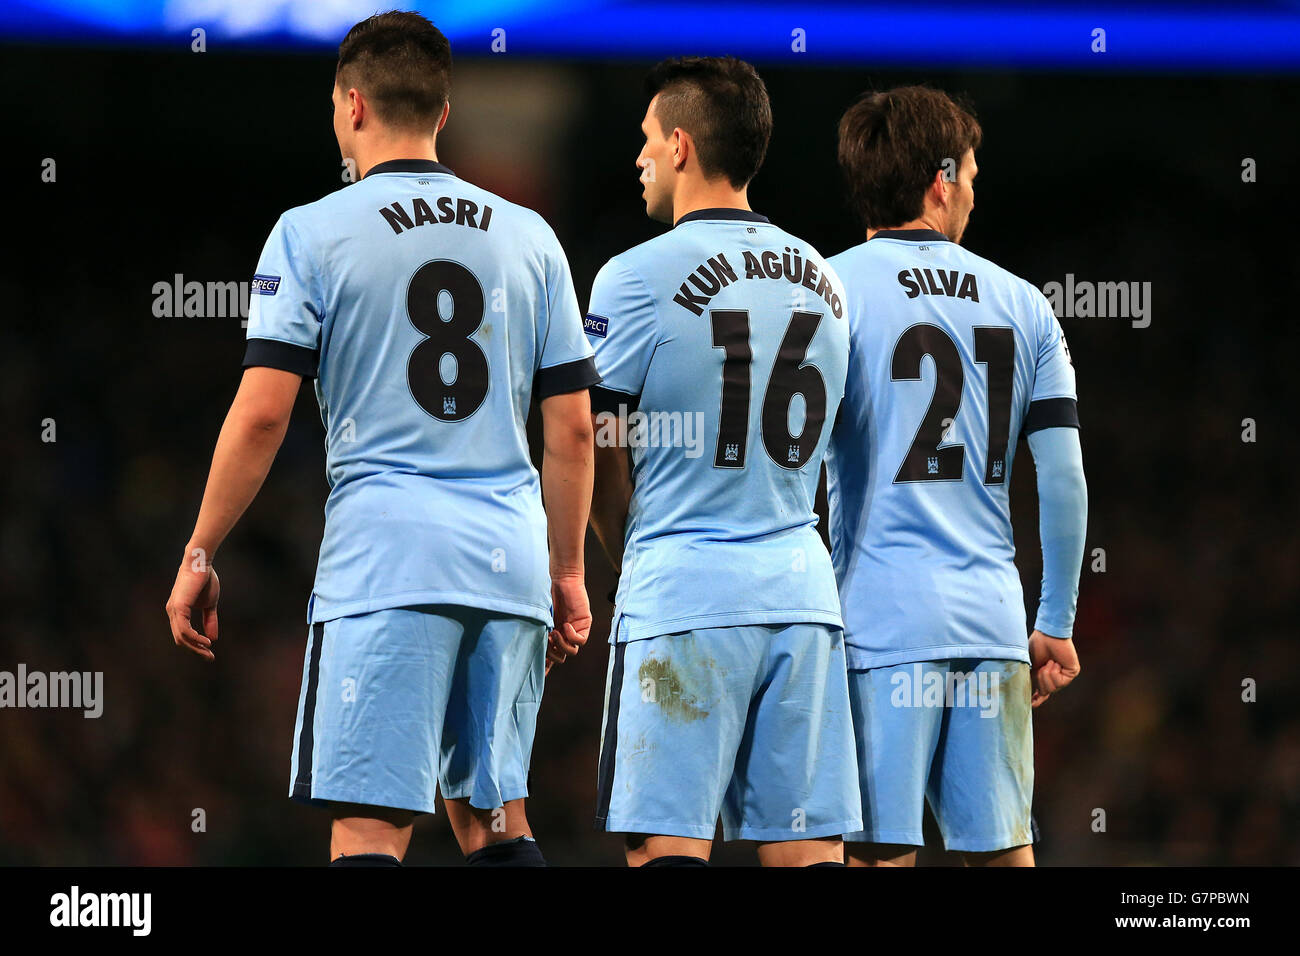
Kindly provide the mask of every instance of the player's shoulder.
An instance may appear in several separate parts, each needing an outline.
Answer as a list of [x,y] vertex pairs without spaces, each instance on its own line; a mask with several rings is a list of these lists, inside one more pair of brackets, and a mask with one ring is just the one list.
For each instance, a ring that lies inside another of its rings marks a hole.
[[683,241],[684,233],[671,229],[633,246],[610,258],[606,264],[613,271],[622,271],[636,273],[652,273],[662,271],[665,258],[686,254],[687,244]]
[[809,260],[820,264],[822,271],[829,271],[832,279],[838,279],[837,272],[831,257],[824,256],[816,246],[802,237],[789,232],[778,226],[773,226],[774,231],[770,240],[783,255],[789,253],[794,267],[799,267],[799,260]]
[[869,242],[861,242],[827,258],[827,262],[835,269],[839,269],[860,264],[867,256]]
[[511,232],[520,238],[558,247],[559,243],[553,228],[543,215],[532,208],[504,197],[499,194],[466,180],[455,177],[450,179],[465,196],[477,200],[480,206],[490,206],[493,210],[493,217],[500,216],[502,222],[509,223]]
[[[804,257],[809,257],[829,263],[829,257],[824,256],[814,244],[802,236],[796,235],[773,223],[768,225],[771,230],[771,242],[775,243],[779,242],[782,247],[789,246],[792,252],[797,251]],[[757,234],[762,238],[766,238],[761,232]]]
[[681,235],[669,230],[612,256],[599,270],[595,282],[595,288],[610,292],[616,290],[624,296],[643,295],[653,300],[656,296],[655,284],[657,276],[666,276],[677,271],[672,264],[674,259],[685,256]]
[[1046,333],[1055,317],[1052,308],[1044,293],[1030,281],[993,261],[959,245],[962,257],[963,269],[978,276],[981,296],[988,301],[1001,301],[1014,321],[1024,322]]
[[978,270],[982,278],[987,277],[987,279],[1015,292],[1030,295],[1041,295],[1038,289],[1030,282],[992,260],[978,254],[964,246],[955,245],[958,254],[972,272]]
[[317,222],[330,217],[340,209],[339,197],[346,190],[340,189],[314,201],[291,207],[283,211],[279,218],[281,224],[297,233],[300,237],[306,239],[310,238],[313,232],[312,226]]

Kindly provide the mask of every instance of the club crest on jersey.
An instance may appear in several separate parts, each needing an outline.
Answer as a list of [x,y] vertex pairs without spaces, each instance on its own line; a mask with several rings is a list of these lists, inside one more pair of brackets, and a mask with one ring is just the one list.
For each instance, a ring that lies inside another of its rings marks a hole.
[[792,462],[796,463],[800,461],[801,453],[801,446],[797,444],[792,444],[788,446],[787,455],[787,462]]
[[603,338],[607,336],[609,318],[592,314],[587,314],[584,319],[584,333]]
[[253,294],[268,295],[276,295],[282,277],[273,275],[256,274],[253,279],[251,285],[250,290]]
[[991,473],[993,478],[1003,478],[1004,464],[1003,460],[997,460],[992,463]]
[[738,461],[739,457],[739,443],[726,443],[724,449],[724,460],[729,461]]
[[443,401],[443,414],[452,416],[456,415],[456,401],[454,397],[448,396],[444,396]]
[[938,474],[939,468],[939,460],[937,456],[931,456],[926,459],[927,474]]

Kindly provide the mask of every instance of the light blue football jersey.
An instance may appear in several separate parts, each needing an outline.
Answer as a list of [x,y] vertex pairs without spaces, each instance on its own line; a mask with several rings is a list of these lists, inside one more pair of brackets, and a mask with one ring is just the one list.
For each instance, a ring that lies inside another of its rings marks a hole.
[[325,529],[308,617],[312,623],[385,608],[438,603],[491,609],[552,623],[547,532],[538,475],[530,460],[524,425],[532,399],[584,389],[598,381],[565,256],[553,232],[539,215],[458,178],[443,164],[427,160],[395,160],[374,166],[361,181],[282,215],[266,243],[253,284],[244,364],[277,367],[313,378],[326,434],[327,499]]
[[[814,504],[821,465],[843,389],[849,350],[844,291],[834,272],[813,248],[751,211],[708,208],[683,216],[673,229],[608,261],[596,278],[585,323],[604,383],[593,391],[593,411],[627,411],[633,485],[616,610],[618,640],[634,640],[690,629],[751,624],[842,623],[832,565],[817,531]],[[597,430],[597,444],[621,440],[609,425]]]
[[845,398],[827,458],[831,542],[843,606],[850,668],[860,669],[906,662],[955,658],[1028,659],[1026,614],[1014,550],[1008,491],[1016,444],[1021,436],[1043,427],[1078,426],[1074,373],[1062,331],[1045,297],[1034,286],[929,229],[880,231],[869,241],[830,259],[847,288],[852,342]]

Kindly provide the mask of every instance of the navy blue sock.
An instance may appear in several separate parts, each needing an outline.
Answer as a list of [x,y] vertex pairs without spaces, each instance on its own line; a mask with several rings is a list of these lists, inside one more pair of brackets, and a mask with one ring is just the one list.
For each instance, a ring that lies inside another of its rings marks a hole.
[[402,866],[401,862],[395,857],[391,855],[378,853],[362,853],[364,854],[342,855],[328,863],[330,867],[398,867]]
[[653,858],[642,865],[646,867],[708,867],[708,861],[702,858],[683,855],[669,855]]
[[469,854],[465,859],[468,866],[520,867],[543,867],[547,865],[535,840],[522,836],[514,839],[489,844]]

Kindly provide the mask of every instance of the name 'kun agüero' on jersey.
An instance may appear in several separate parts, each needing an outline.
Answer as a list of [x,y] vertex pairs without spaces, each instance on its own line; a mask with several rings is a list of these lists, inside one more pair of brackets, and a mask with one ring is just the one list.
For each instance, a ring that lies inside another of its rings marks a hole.
[[[803,286],[825,301],[836,318],[843,318],[843,306],[839,295],[833,290],[830,279],[824,274],[820,274],[816,262],[801,256],[799,249],[786,246],[783,254],[771,249],[756,253],[748,250],[742,251],[745,270],[744,279],[782,279]],[[681,284],[673,301],[700,317],[712,297],[732,282],[740,281],[724,253],[719,252],[697,267]]]

